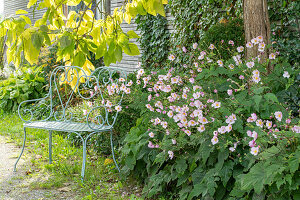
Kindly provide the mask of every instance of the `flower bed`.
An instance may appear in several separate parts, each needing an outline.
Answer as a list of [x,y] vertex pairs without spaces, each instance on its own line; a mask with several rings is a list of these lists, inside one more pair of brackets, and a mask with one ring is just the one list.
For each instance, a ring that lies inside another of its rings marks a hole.
[[[126,166],[122,170],[127,174],[134,174],[145,183],[144,193],[150,196],[163,194],[169,198],[192,199],[196,197],[211,197],[215,199],[262,196],[267,197],[281,196],[285,198],[297,195],[296,189],[300,187],[297,181],[300,154],[299,139],[299,118],[289,109],[289,105],[279,101],[276,94],[289,89],[294,83],[299,71],[278,59],[278,53],[274,52],[269,55],[267,60],[263,62],[260,57],[265,53],[266,46],[260,35],[244,47],[238,47],[230,59],[224,60],[216,55],[217,49],[214,45],[210,45],[208,50],[200,50],[195,42],[191,48],[185,48],[178,54],[170,54],[169,63],[163,70],[149,72],[143,69],[138,70],[136,78],[137,87],[133,94],[137,102],[132,105],[143,107],[142,116],[126,137],[123,152]],[[247,60],[242,55],[247,48],[257,48],[262,53],[258,57]],[[267,65],[274,65],[274,70],[269,75],[266,69]],[[182,56],[191,58],[184,63],[180,62]]]

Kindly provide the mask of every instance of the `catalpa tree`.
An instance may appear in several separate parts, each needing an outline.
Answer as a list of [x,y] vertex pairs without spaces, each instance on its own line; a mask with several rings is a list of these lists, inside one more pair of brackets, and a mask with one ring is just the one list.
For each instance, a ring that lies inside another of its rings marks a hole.
[[[0,25],[0,37],[7,35],[7,60],[9,64],[12,60],[17,68],[20,66],[22,54],[30,64],[36,64],[42,47],[49,46],[55,43],[58,45],[57,57],[57,61],[63,60],[68,65],[72,65],[81,67],[88,72],[95,68],[89,60],[91,51],[95,54],[96,59],[103,57],[104,63],[107,66],[117,61],[121,61],[123,52],[129,55],[136,55],[140,54],[139,50],[136,44],[130,42],[130,39],[139,37],[132,29],[126,33],[122,30],[121,25],[124,21],[129,24],[134,17],[138,14],[145,15],[148,13],[154,15],[160,14],[165,17],[164,4],[167,4],[167,0],[127,0],[122,7],[115,9],[111,16],[105,12],[105,19],[96,19],[94,14],[91,8],[93,0],[43,0],[39,2],[36,0],[29,0],[27,8],[35,6],[37,10],[46,9],[43,17],[32,24],[30,18],[26,16],[27,11],[23,10],[16,11],[18,17],[5,19]],[[63,5],[76,6],[82,2],[85,4],[85,9],[78,11],[80,12],[70,11],[66,17],[63,11]]]

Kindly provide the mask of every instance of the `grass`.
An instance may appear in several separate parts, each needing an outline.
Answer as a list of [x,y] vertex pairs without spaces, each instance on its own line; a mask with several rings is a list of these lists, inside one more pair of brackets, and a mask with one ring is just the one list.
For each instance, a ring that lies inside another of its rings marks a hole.
[[[34,180],[30,185],[30,189],[57,189],[62,188],[69,189],[72,191],[76,191],[76,199],[111,199],[115,200],[122,199],[142,199],[135,196],[140,193],[138,188],[134,190],[131,188],[136,188],[133,184],[121,180],[113,163],[105,164],[107,157],[98,154],[93,149],[89,149],[87,153],[87,159],[84,184],[82,183],[80,178],[82,159],[82,149],[71,144],[71,142],[61,133],[54,133],[52,141],[53,143],[53,151],[52,155],[53,159],[53,163],[49,165],[48,158],[48,132],[44,130],[34,129],[27,129],[27,137],[25,151],[26,159],[30,160],[30,166],[25,166],[28,176]],[[16,114],[5,114],[0,117],[2,119],[0,122],[0,135],[3,135],[18,146],[22,147],[23,137],[23,133],[22,122]]]

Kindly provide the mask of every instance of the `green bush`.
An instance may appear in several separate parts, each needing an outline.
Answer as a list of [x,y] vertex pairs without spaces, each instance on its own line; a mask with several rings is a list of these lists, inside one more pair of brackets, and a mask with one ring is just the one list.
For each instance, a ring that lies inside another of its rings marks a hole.
[[45,92],[45,80],[42,74],[42,68],[38,67],[33,67],[25,66],[17,72],[19,73],[11,74],[8,79],[0,81],[0,110],[13,111],[17,110],[18,105],[23,101],[31,99],[35,99],[41,97]]
[[[212,50],[203,51],[191,50],[188,54],[191,60],[182,62],[182,57],[186,57],[186,53],[171,54],[168,66],[164,69],[154,72],[140,70],[137,72],[136,89],[132,94],[135,99],[133,106],[141,109],[141,116],[125,139],[122,150],[124,166],[122,170],[125,175],[133,176],[145,184],[143,191],[144,195],[149,198],[157,198],[162,195],[168,199],[194,199],[198,198],[213,199],[297,199],[299,195],[299,171],[300,155],[299,134],[300,130],[298,117],[293,117],[291,112],[287,105],[280,101],[275,94],[288,90],[295,82],[296,77],[299,73],[298,66],[291,67],[288,63],[283,63],[271,57],[266,63],[243,59],[237,51],[228,59],[221,59],[216,55],[217,47]],[[267,74],[266,68],[268,64],[274,65],[275,69],[271,74]],[[271,85],[275,80],[278,87]]]
[[[200,41],[200,48],[203,49],[207,49],[211,43],[218,47],[218,49],[217,56],[227,60],[228,59],[230,58],[231,54],[230,50],[235,50],[236,47],[240,46],[244,46],[245,42],[245,37],[244,33],[243,20],[241,19],[236,18],[227,22],[226,20],[211,27],[205,32],[203,37]],[[229,44],[231,43],[229,42],[233,42],[231,38],[234,38],[234,43]]]
[[[183,46],[188,47],[195,43],[199,43],[207,30],[212,26],[219,23],[222,20],[228,20],[242,16],[242,0],[230,0],[226,1],[220,0],[170,0],[169,3],[171,11],[172,16],[174,16],[174,27],[175,31],[172,34],[172,43],[173,47],[177,47],[182,48]],[[219,41],[223,38],[218,38]]]
[[277,1],[268,1],[270,21],[271,21],[271,28],[272,32],[271,36],[273,41],[276,42],[276,48],[284,58],[285,57],[292,64],[298,63],[299,65],[300,55],[299,53],[300,45],[299,41],[300,37],[299,20],[300,14],[299,16],[300,10],[300,2],[298,1],[286,0],[288,1],[281,1],[275,0]]

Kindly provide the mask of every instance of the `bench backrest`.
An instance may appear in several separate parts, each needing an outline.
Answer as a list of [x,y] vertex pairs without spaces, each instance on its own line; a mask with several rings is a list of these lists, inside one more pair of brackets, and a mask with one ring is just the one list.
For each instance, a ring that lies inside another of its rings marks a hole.
[[[129,86],[127,82],[127,73],[117,68],[101,67],[97,68],[92,72],[88,69],[84,69],[74,66],[58,66],[52,71],[49,82],[49,92],[44,98],[22,102],[19,107],[19,115],[25,122],[36,121],[34,120],[45,121],[68,121],[86,123],[93,129],[99,129],[105,126],[113,127],[118,114],[121,108],[121,104],[124,94],[130,92]],[[27,120],[22,114],[27,114]],[[27,105],[34,102],[34,105]]]

